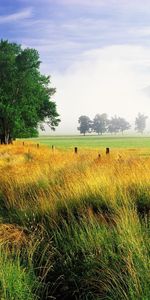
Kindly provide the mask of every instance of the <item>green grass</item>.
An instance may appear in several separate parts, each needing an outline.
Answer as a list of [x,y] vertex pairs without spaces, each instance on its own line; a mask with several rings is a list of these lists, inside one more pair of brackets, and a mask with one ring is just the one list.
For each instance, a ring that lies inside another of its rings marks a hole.
[[58,148],[63,148],[67,149],[75,147],[90,148],[103,148],[107,147],[114,148],[149,148],[150,146],[150,137],[146,136],[116,136],[77,136],[73,135],[71,136],[40,136],[39,138],[31,139],[31,141],[32,141],[46,145],[51,147],[53,145]]
[[36,300],[37,298],[33,291],[36,287],[37,289],[37,282],[32,269],[31,266],[23,265],[21,267],[21,257],[14,252],[13,255],[7,254],[7,249],[2,249],[0,246],[0,299],[3,300]]

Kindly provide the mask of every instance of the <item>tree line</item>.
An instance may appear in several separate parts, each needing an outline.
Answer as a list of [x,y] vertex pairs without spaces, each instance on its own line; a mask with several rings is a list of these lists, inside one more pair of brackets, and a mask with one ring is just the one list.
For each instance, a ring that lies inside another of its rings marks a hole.
[[[96,114],[93,120],[91,120],[88,116],[84,115],[80,116],[78,120],[79,125],[77,128],[80,132],[80,134],[93,133],[91,132],[96,133],[99,135],[106,133],[116,134],[120,132],[120,133],[124,134],[124,131],[128,130],[131,128],[131,124],[124,118],[115,116],[110,119],[108,117],[106,113],[101,113],[103,114]],[[148,117],[143,114],[139,113],[138,114],[135,120],[135,130],[139,133],[143,133],[146,127],[146,121]]]

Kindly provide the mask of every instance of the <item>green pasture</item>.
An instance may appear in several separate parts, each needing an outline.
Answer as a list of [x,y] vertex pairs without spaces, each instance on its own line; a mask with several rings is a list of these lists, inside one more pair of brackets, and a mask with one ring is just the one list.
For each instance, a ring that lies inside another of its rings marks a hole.
[[102,148],[106,147],[115,148],[149,148],[150,146],[150,137],[146,136],[94,136],[77,136],[74,135],[70,136],[41,136],[37,138],[31,139],[32,141],[46,145],[51,147],[53,145],[58,148],[63,148],[67,149],[75,147],[90,148]]

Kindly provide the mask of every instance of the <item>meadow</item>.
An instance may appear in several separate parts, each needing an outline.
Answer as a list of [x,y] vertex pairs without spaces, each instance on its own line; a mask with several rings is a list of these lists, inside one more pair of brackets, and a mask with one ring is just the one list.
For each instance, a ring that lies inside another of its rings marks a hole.
[[[150,224],[149,220],[150,204],[150,151],[147,147],[149,140],[145,139],[145,145],[140,141],[130,147],[123,147],[121,141],[113,147],[110,140],[100,147],[92,136],[91,141],[92,146],[88,148],[88,139],[84,147],[74,142],[68,140],[67,152],[64,148],[64,141],[57,144],[47,139],[48,145],[54,144],[58,146],[53,152],[50,147],[42,146],[43,139],[36,139],[34,144],[25,140],[24,147],[22,141],[17,141],[14,145],[0,146],[0,281],[0,300],[45,300],[49,299],[68,300],[97,300],[101,299],[116,300],[150,300]],[[110,155],[104,154],[107,146],[111,147]],[[79,147],[79,151],[76,155],[73,150],[74,145]],[[41,144],[39,148],[35,146],[39,140]],[[143,148],[139,147],[141,142]]]
[[116,148],[145,148],[149,147],[150,149],[150,137],[142,135],[138,136],[126,136],[128,135],[120,136],[119,135],[113,136],[115,135],[111,136],[103,135],[105,136],[92,135],[88,135],[84,136],[80,135],[60,136],[54,135],[56,136],[41,136],[37,138],[31,139],[31,141],[43,144],[43,145],[50,146],[54,145],[59,149],[70,149],[76,146],[78,147],[90,149],[88,148],[95,148],[97,149],[102,147],[103,148],[107,147]]

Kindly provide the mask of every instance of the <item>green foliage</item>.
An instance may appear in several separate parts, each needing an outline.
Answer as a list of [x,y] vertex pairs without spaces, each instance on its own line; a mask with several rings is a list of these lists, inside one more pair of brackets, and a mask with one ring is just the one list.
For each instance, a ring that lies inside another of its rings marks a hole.
[[51,99],[55,92],[55,89],[50,87],[50,77],[48,76],[41,75],[40,70],[40,61],[38,52],[34,49],[22,49],[20,45],[1,40],[0,45],[0,133],[4,135],[6,139],[8,136],[19,137],[37,136],[38,132],[38,125],[45,121],[53,130],[59,123],[58,114],[56,110],[56,104]]
[[97,133],[102,135],[102,134],[106,132],[107,130],[108,121],[107,114],[103,113],[104,114],[99,115],[101,114],[97,114],[94,119],[93,121],[92,130]]
[[89,117],[87,116],[80,116],[78,122],[80,125],[77,129],[81,132],[80,133],[85,135],[86,133],[90,132],[92,124],[92,123]]

